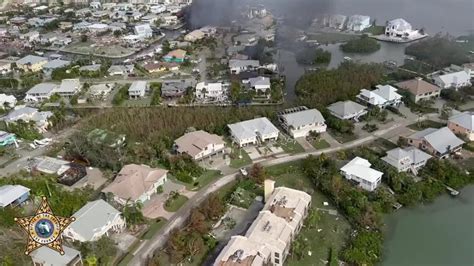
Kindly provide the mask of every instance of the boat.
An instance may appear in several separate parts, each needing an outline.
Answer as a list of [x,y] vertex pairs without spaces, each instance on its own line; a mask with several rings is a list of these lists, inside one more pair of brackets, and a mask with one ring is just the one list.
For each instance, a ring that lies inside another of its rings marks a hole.
[[345,56],[342,58],[347,61],[351,61],[353,59],[351,57]]

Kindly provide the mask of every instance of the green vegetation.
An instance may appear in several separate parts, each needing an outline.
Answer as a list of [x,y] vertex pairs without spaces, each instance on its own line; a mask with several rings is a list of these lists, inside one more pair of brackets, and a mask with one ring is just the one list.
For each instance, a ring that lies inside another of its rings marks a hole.
[[[97,263],[97,265],[111,265],[115,257],[117,250],[114,240],[106,236],[102,236],[99,240],[92,242],[75,243],[81,253],[85,261],[93,261]],[[89,265],[94,265],[93,263]]]
[[142,224],[146,221],[141,211],[142,207],[142,203],[135,203],[131,204],[127,203],[123,209],[122,214],[125,219],[127,223],[127,226],[130,227],[135,225]]
[[176,177],[176,179],[184,183],[193,184],[194,179],[202,175],[205,170],[199,166],[189,155],[178,155],[176,156],[168,156],[164,163],[166,167],[170,169],[170,174]]
[[5,129],[6,131],[14,134],[19,138],[27,140],[32,141],[36,139],[42,139],[42,135],[38,130],[36,126],[35,122],[31,121],[30,122],[26,122],[22,120],[19,120],[13,123],[8,123],[8,126],[4,121],[0,127]]
[[300,64],[306,65],[323,64],[327,64],[330,62],[331,58],[331,53],[328,51],[326,51],[321,48],[305,48],[297,53],[296,56],[296,61]]
[[340,32],[319,32],[317,33],[308,35],[308,39],[311,40],[317,40],[319,43],[323,44],[336,43],[343,42],[358,38],[358,35],[342,33]]
[[446,126],[446,124],[444,123],[431,120],[421,120],[423,121],[419,121],[408,126],[407,127],[414,130],[419,131],[420,131],[427,128],[440,128]]
[[51,74],[51,79],[56,81],[60,81],[64,79],[68,79],[75,78],[79,77],[80,75],[79,67],[75,67],[71,68],[68,66],[66,67],[60,68],[53,70],[53,72]]
[[157,82],[152,82],[154,83],[150,83],[150,88],[152,91],[152,96],[151,100],[150,105],[154,106],[162,104],[161,103],[161,88],[162,84]]
[[169,212],[175,212],[180,209],[182,205],[184,205],[188,199],[188,198],[184,196],[179,194],[178,192],[172,191],[169,196],[164,205],[164,209]]
[[303,147],[295,140],[294,139],[290,139],[284,140],[280,138],[275,146],[280,147],[287,153],[292,154],[300,153],[305,151]]
[[372,25],[372,26],[368,28],[363,31],[365,33],[369,33],[373,35],[381,35],[385,33],[385,27],[380,25]]
[[448,35],[442,36],[440,33],[430,38],[413,43],[406,48],[406,54],[411,55],[422,61],[432,65],[433,67],[438,69],[453,64],[460,65],[469,62],[468,52],[463,46],[463,44],[457,43],[454,38]]
[[330,145],[326,140],[322,139],[315,139],[315,140],[311,142],[312,146],[316,149],[318,150],[325,149],[330,147]]
[[[251,164],[252,161],[246,151],[241,148],[234,147],[236,148],[232,148],[232,153],[229,155],[231,160],[230,163],[230,167],[235,168],[240,168],[247,165]],[[238,158],[241,156],[243,158]]]
[[41,73],[35,73],[29,72],[21,75],[20,78],[22,87],[27,88],[32,88],[33,86],[42,82],[43,78]]
[[380,82],[384,74],[383,67],[377,64],[358,64],[351,62],[344,62],[337,69],[327,70],[322,70],[306,74],[299,79],[296,85],[296,93],[302,103],[310,107],[315,107],[321,110],[328,105],[339,100],[345,100],[353,98],[359,93],[361,88],[369,88]]
[[365,35],[362,35],[360,39],[351,40],[346,43],[341,45],[340,47],[343,52],[350,53],[372,53],[380,49],[381,46],[375,39],[371,38],[364,34]]
[[121,105],[129,98],[128,95],[128,90],[130,86],[130,84],[126,84],[121,87],[114,96],[112,102],[113,105],[117,106]]
[[168,221],[164,218],[160,217],[161,218],[158,218],[154,221],[153,221],[149,227],[147,232],[142,236],[142,239],[146,239],[148,240],[152,238],[167,222]]
[[416,103],[414,102],[414,98],[411,93],[405,90],[398,90],[398,93],[404,97],[402,99],[406,107],[410,108],[410,111],[416,113],[420,113],[424,114],[429,113],[435,113],[439,110],[430,106],[434,103],[430,100],[422,100]]

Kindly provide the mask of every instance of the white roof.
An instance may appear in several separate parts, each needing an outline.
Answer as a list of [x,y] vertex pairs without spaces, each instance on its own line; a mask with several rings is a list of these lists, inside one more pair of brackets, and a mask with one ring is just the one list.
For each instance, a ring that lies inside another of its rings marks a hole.
[[81,87],[79,79],[63,79],[59,88],[58,91],[63,93],[64,92],[68,92],[73,93],[77,92],[80,88]]
[[63,67],[68,66],[71,62],[66,60],[56,59],[51,61],[50,61],[43,66],[46,69],[54,69]]
[[291,237],[293,230],[286,221],[286,220],[277,216],[273,214],[267,210],[263,210],[259,214],[248,230],[245,236],[250,240],[272,247],[271,250],[278,250],[282,251],[286,249],[285,248],[287,243],[291,242]]
[[309,205],[311,201],[311,196],[307,193],[303,191],[298,190],[285,187],[276,187],[268,199],[263,209],[264,210],[269,210],[275,215],[286,220],[290,226],[291,226],[295,229],[300,222],[304,218],[305,210]]
[[6,207],[26,193],[27,193],[31,190],[30,189],[21,185],[5,185],[0,187],[0,207]]
[[28,55],[22,58],[15,62],[18,64],[35,64],[40,62],[47,61],[48,59],[44,57],[41,57],[33,55]]
[[258,118],[237,123],[228,125],[232,133],[232,135],[239,139],[243,139],[255,137],[257,133],[263,135],[274,133],[280,131],[265,117],[261,118]]
[[204,89],[204,88],[209,91],[219,91],[223,89],[223,84],[221,83],[214,83],[200,82],[196,84],[196,91],[200,91]]
[[267,259],[271,257],[272,251],[265,245],[261,243],[250,240],[244,236],[236,235],[231,237],[231,238],[227,244],[219,254],[219,255],[214,263],[214,266],[226,266],[237,265],[232,263],[239,261],[242,262],[247,262],[243,265],[263,265]]
[[129,92],[136,91],[146,91],[147,81],[134,81],[131,85],[128,90]]
[[412,28],[411,24],[407,22],[407,21],[402,18],[396,18],[398,19],[394,19],[390,21],[389,20],[387,26],[395,26],[396,29],[400,31],[411,30]]
[[453,148],[457,147],[465,143],[460,139],[447,127],[444,127],[439,129],[429,128],[411,135],[409,138],[415,139],[419,139],[423,138],[437,151],[442,154],[448,153],[448,147]]
[[397,93],[397,89],[390,85],[377,85],[376,87],[377,89],[373,91],[372,92],[379,95],[380,96],[389,101],[401,99],[402,97],[401,95]]
[[456,115],[454,115],[449,118],[449,122],[455,123],[456,124],[464,128],[469,130],[474,131],[474,111],[467,111]]
[[369,167],[371,166],[371,165],[369,161],[360,157],[356,157],[341,168],[341,172],[342,171],[348,174],[356,176],[364,180],[368,181],[372,183],[377,181],[383,174],[383,173]]
[[66,254],[62,255],[56,251],[46,246],[43,246],[31,252],[30,255],[34,262],[40,262],[44,265],[53,266],[61,266],[68,265],[72,261],[78,256],[80,256],[80,251],[70,248],[66,246],[62,246],[65,253]]
[[347,101],[341,101],[334,103],[327,107],[327,109],[331,111],[331,112],[340,116],[343,117],[347,115],[354,114],[364,111],[367,108],[355,102],[349,100]]
[[463,70],[464,71],[455,72],[442,75],[438,76],[437,78],[447,85],[463,83],[470,81],[470,76],[467,72]]
[[271,85],[270,78],[261,76],[260,76],[253,78],[249,78],[249,82],[251,86],[251,87],[258,86],[266,86],[270,87]]
[[282,116],[285,120],[287,125],[289,126],[298,127],[308,125],[314,123],[323,123],[326,121],[325,120],[321,113],[316,109],[307,109],[309,110],[305,110],[297,112],[290,113],[282,115]]
[[232,59],[230,60],[229,61],[229,67],[231,68],[235,68],[252,67],[259,67],[260,65],[259,61],[257,60],[246,60]]
[[40,83],[30,88],[32,89],[28,90],[27,94],[48,94],[53,92],[58,86],[57,84],[49,83]]
[[99,23],[94,23],[96,24],[88,25],[89,30],[90,29],[95,30],[100,30],[107,29],[109,26],[107,24]]
[[432,156],[422,151],[415,147],[409,147],[404,149],[398,148],[393,149],[387,152],[386,156],[381,159],[384,161],[397,168],[397,169],[405,166],[403,161],[407,159],[409,164],[417,164],[432,158]]
[[369,101],[368,102],[373,105],[383,105],[387,100],[381,96],[373,92],[363,88],[359,94],[369,99]]

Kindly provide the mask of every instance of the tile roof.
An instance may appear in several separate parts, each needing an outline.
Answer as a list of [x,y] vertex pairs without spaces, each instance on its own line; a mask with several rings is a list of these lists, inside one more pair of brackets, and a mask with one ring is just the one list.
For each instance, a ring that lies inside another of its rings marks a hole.
[[414,95],[421,95],[427,93],[439,91],[440,89],[439,87],[423,80],[423,79],[422,79],[417,78],[413,79],[401,82],[394,84],[398,87],[402,89],[408,90],[410,92]]

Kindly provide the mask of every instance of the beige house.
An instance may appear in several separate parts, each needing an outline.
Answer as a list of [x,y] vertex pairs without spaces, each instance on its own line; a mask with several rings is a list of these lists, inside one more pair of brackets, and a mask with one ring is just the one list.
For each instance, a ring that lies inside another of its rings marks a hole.
[[407,141],[410,145],[418,148],[429,153],[434,156],[441,159],[447,158],[451,154],[459,152],[462,150],[462,146],[465,142],[460,139],[447,127],[445,127],[438,129],[433,128],[429,128],[415,133],[407,137]]
[[470,141],[474,141],[474,112],[472,111],[467,111],[465,112],[451,116],[448,121],[448,128],[456,134],[460,134],[466,136]]
[[153,194],[156,193],[157,188],[162,185],[167,181],[167,170],[155,168],[152,168],[146,165],[129,164],[123,167],[116,177],[114,181],[101,191],[105,193],[112,193],[114,196],[114,200],[123,205],[127,204],[127,201],[131,203],[142,203],[150,199]]
[[16,61],[16,64],[18,68],[23,70],[25,71],[38,72],[42,70],[44,65],[48,62],[48,58],[31,55],[28,55]]
[[223,138],[217,135],[209,133],[205,131],[200,130],[188,133],[187,133],[175,141],[175,148],[178,153],[183,154],[187,154],[195,160],[199,160],[213,155],[224,151],[225,146],[225,142]]
[[409,91],[416,104],[421,100],[427,100],[440,97],[441,89],[437,86],[425,81],[421,78],[416,78],[401,82],[395,84],[398,88]]

